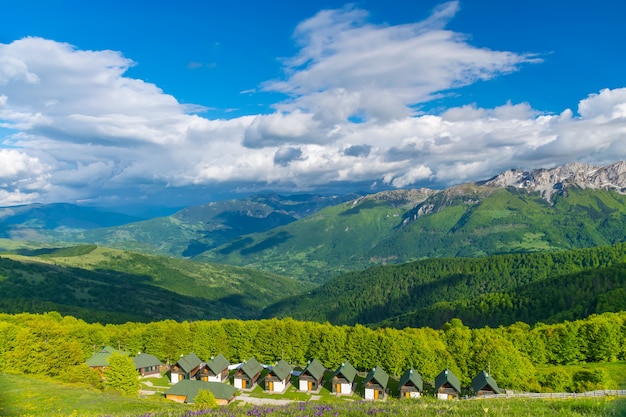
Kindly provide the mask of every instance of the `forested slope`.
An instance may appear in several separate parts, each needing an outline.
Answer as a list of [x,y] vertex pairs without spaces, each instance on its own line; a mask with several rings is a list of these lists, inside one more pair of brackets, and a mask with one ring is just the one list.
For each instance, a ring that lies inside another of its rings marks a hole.
[[538,321],[581,318],[596,312],[615,311],[626,308],[622,297],[626,287],[626,243],[611,246],[556,252],[499,255],[481,258],[430,259],[399,265],[382,266],[343,275],[316,289],[306,296],[289,298],[267,308],[264,313],[267,317],[291,317],[304,320],[328,321],[335,324],[379,324],[398,327],[411,326],[439,326],[456,316],[476,326],[509,324],[519,320],[534,323]]

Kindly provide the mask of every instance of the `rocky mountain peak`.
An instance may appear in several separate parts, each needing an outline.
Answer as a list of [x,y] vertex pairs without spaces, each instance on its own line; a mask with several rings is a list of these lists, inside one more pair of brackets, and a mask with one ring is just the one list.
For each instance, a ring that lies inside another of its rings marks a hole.
[[570,163],[550,169],[537,169],[530,171],[508,170],[481,184],[491,187],[514,187],[521,188],[531,191],[539,191],[543,197],[549,200],[554,193],[559,192],[571,186],[586,188],[612,190],[626,195],[626,162],[621,161],[605,167],[599,167],[584,163]]

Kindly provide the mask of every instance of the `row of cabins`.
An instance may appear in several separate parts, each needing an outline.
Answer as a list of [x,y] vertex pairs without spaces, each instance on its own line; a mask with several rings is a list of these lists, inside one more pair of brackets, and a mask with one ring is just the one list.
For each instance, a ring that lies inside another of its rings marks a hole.
[[[264,379],[264,391],[272,393],[283,393],[291,383],[291,374],[297,375],[298,391],[313,393],[321,389],[326,368],[316,359],[311,360],[304,370],[298,374],[291,366],[281,359],[275,366],[270,367]],[[217,382],[228,382],[229,363],[221,354],[204,364],[194,353],[180,359],[171,369],[171,382],[175,383],[181,380],[190,379]],[[252,390],[257,386],[264,367],[254,357],[235,368],[233,375],[233,385],[235,389]],[[362,382],[363,394],[365,399],[371,400],[384,399],[388,394],[389,375],[378,365],[370,371]],[[357,371],[347,360],[339,366],[331,376],[331,392],[337,395],[351,395],[355,392]],[[449,369],[445,369],[435,379],[435,391],[439,399],[459,398],[461,391],[460,381]],[[399,383],[399,398],[418,398],[423,394],[424,384],[421,375],[413,369],[409,369],[401,377]],[[472,387],[475,395],[501,393],[494,379],[482,370],[472,381]]]
[[[368,400],[384,399],[388,393],[388,387],[389,376],[382,368],[377,366],[368,373],[362,383],[364,398]],[[332,392],[338,394],[353,394],[355,387],[354,381],[357,373],[355,368],[346,361],[332,374]],[[435,379],[435,391],[439,399],[450,399],[460,397],[462,391],[460,381],[449,369],[444,369]],[[424,392],[424,383],[420,374],[412,368],[404,372],[399,381],[398,392],[400,398],[419,398]],[[480,371],[472,381],[473,392],[477,396],[500,393],[500,389],[494,379],[484,371]]]
[[[165,393],[167,399],[182,402],[192,402],[201,389],[211,390],[219,404],[229,404],[234,398],[237,390],[251,390],[256,387],[264,367],[253,357],[235,368],[232,386],[225,384],[229,379],[230,363],[221,353],[204,363],[194,352],[182,357],[174,364],[170,366],[170,382],[175,385]],[[270,367],[264,379],[264,388],[267,393],[283,393],[291,382],[292,373],[297,376],[299,391],[313,393],[321,389],[326,368],[316,359],[311,360],[304,370],[298,374],[291,366],[281,359],[275,366]],[[385,399],[388,394],[389,375],[378,365],[370,371],[362,382],[364,399],[371,400]],[[355,379],[358,371],[347,361],[339,366],[331,376],[331,392],[337,395],[352,395],[356,389]],[[441,399],[459,398],[461,391],[460,380],[448,369],[444,369],[435,379],[435,394]],[[418,398],[423,394],[424,384],[421,375],[413,369],[409,369],[400,377],[398,390],[400,398]],[[160,360],[153,355],[142,353],[133,358],[139,377],[160,376],[163,365]],[[475,395],[498,394],[500,390],[495,380],[483,370],[472,380],[472,388]],[[126,354],[107,346],[87,360],[88,366],[102,371],[108,364],[108,357],[115,352]]]

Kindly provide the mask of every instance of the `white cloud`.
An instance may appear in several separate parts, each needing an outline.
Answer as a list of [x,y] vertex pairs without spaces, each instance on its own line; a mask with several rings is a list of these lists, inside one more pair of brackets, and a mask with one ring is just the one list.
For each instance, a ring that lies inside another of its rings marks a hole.
[[[123,76],[124,72],[133,65],[132,61],[113,51],[87,51],[77,50],[71,45],[38,38],[26,38],[0,46],[0,77],[3,93],[7,98],[0,115],[5,124],[22,130],[45,131],[46,136],[63,141],[83,141],[85,137],[106,143],[122,140],[156,143],[175,143],[183,133],[189,117],[184,106],[180,105],[175,98],[163,93],[156,85]],[[8,61],[11,65],[2,65]]]
[[0,205],[5,205],[19,204],[25,200],[29,201],[40,197],[40,192],[45,191],[48,187],[47,181],[49,177],[48,171],[48,167],[35,157],[29,156],[27,153],[13,149],[0,149]]
[[601,90],[598,94],[591,94],[588,98],[581,101],[578,107],[578,111],[581,116],[586,119],[591,119],[598,118],[602,120],[623,118],[626,117],[626,111],[625,107],[626,99],[626,88],[613,89],[615,90],[605,89]]
[[[446,90],[459,87],[517,70],[523,63],[538,62],[536,56],[472,47],[463,35],[442,29],[458,10],[458,2],[449,2],[434,10],[431,17],[422,22],[392,26],[371,24],[366,21],[367,12],[352,8],[322,11],[298,25],[294,36],[301,46],[300,53],[285,62],[286,80],[269,82],[264,85],[266,90],[283,92],[292,96],[294,100],[278,105],[280,109],[302,109],[314,113],[335,114],[334,122],[344,120],[354,112],[361,112],[369,117],[383,121],[408,116],[411,112],[408,106],[425,102],[439,96]],[[350,97],[350,100],[328,100],[339,95]]]
[[430,177],[432,173],[431,169],[424,165],[420,165],[416,167],[412,167],[406,171],[401,176],[391,179],[391,177],[387,176],[387,182],[389,182],[395,187],[400,188],[405,187],[426,179]]
[[19,181],[20,177],[30,173],[37,175],[39,175],[44,171],[44,167],[38,159],[31,157],[24,153],[13,149],[0,149],[0,181],[4,181],[12,179],[16,179]]
[[286,79],[264,83],[263,89],[287,93],[288,98],[276,104],[276,112],[214,121],[193,113],[199,109],[182,104],[155,85],[125,75],[134,62],[115,51],[82,51],[64,43],[37,38],[27,38],[0,46],[0,128],[10,129],[0,141],[0,205],[99,198],[144,198],[176,189],[183,197],[176,204],[203,199],[197,189],[266,189],[313,190],[317,187],[354,182],[396,187],[452,185],[461,181],[485,179],[505,169],[550,166],[576,160],[603,164],[626,158],[626,88],[606,89],[581,99],[576,117],[568,108],[558,115],[545,114],[532,108],[531,103],[505,103],[494,108],[482,108],[470,103],[435,114],[417,114],[412,106],[448,93],[451,89],[520,69],[520,65],[536,61],[533,56],[473,47],[465,36],[443,29],[459,8],[456,1],[437,7],[428,19],[417,23],[393,26],[369,24],[367,12],[354,8],[322,11],[299,25],[294,36],[301,50],[285,63]]

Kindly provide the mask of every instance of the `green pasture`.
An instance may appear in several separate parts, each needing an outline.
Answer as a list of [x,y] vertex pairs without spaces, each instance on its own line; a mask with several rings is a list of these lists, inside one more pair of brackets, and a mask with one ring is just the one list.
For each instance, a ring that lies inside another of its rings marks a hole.
[[[255,416],[316,416],[357,417],[373,415],[381,416],[386,415],[398,417],[418,416],[521,416],[573,416],[616,417],[626,415],[626,398],[603,397],[584,399],[507,399],[440,401],[429,396],[416,400],[405,400],[389,399],[384,402],[363,402],[358,396],[338,398],[329,393],[327,387],[323,388],[320,401],[308,401],[292,387],[283,395],[263,393],[260,386],[250,393],[253,397],[292,399],[293,403],[285,406],[263,405],[255,406],[238,402],[227,407],[210,410],[203,410],[165,400],[158,395],[143,399],[132,399],[79,386],[9,374],[0,374],[0,415],[4,417],[37,417],[41,416],[62,417],[70,416],[101,417],[190,417],[196,415],[230,416],[234,417]],[[164,382],[157,379],[153,382]]]

